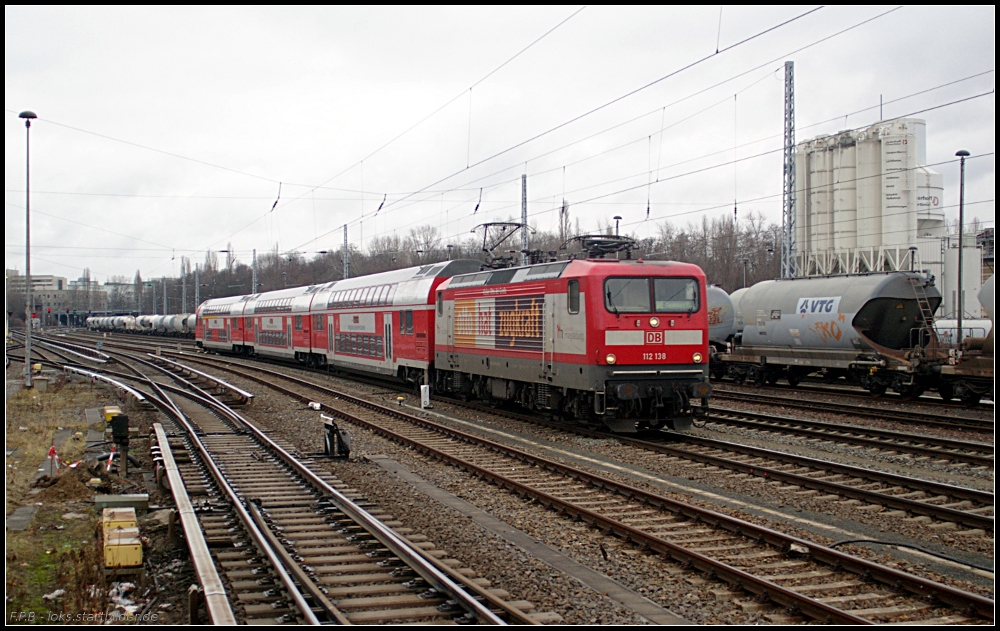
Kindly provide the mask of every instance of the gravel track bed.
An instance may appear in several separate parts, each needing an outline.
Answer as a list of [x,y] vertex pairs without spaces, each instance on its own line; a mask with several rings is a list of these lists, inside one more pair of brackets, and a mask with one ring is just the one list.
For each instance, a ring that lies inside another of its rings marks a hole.
[[[408,450],[361,430],[353,430],[357,453],[384,453],[411,467],[418,474],[521,529],[578,560],[602,571],[694,622],[710,622],[703,616],[710,615],[710,621],[753,621],[758,614],[743,611],[734,606],[730,611],[736,618],[720,617],[730,604],[715,601],[713,594],[704,590],[720,588],[722,583],[711,582],[703,589],[690,584],[691,575],[674,576],[664,563],[655,557],[650,560],[660,568],[655,575],[671,586],[655,589],[646,584],[634,585],[635,568],[623,568],[621,575],[606,567],[616,558],[610,555],[609,562],[603,559],[598,541],[584,547],[587,553],[577,556],[583,538],[595,537],[604,541],[604,548],[608,549],[607,539],[581,525],[576,525],[584,535],[569,537],[562,527],[551,534],[554,522],[567,522],[550,511],[532,505],[509,493],[497,493],[495,487],[454,474],[454,470],[436,463],[428,463]],[[631,477],[610,475],[618,480],[807,539],[827,544],[833,541],[787,523],[771,520],[685,495],[666,493],[660,488],[638,482]],[[941,575],[929,567],[899,559],[862,546],[853,546],[852,554],[962,589],[992,597],[993,587]],[[364,385],[335,377],[312,374],[307,377],[319,382],[329,380],[332,386],[382,400],[395,399],[395,393],[387,395],[384,388]],[[490,426],[522,433],[543,431],[544,429],[505,419],[491,419]],[[713,603],[711,614],[696,615],[685,609],[687,596],[694,589],[698,603],[709,600]],[[270,405],[266,402],[272,395],[264,392],[259,384],[233,377],[234,383],[257,393],[258,397],[254,405],[255,415],[259,415],[258,404]],[[311,450],[320,449],[318,420],[311,423],[316,429],[296,437],[299,432],[287,436],[294,442],[304,439]],[[633,562],[643,560],[642,567],[649,566],[650,559],[629,545],[618,544],[624,549],[630,549]],[[447,519],[445,529],[437,527],[435,532],[444,532],[455,525],[454,519]],[[432,507],[428,516],[433,518],[442,512],[439,507]],[[281,373],[302,375],[293,369],[277,368]],[[484,569],[483,575],[489,577],[500,575]],[[365,477],[360,475],[358,482],[364,490]],[[365,443],[360,442],[355,434],[366,435]],[[289,414],[287,406],[279,409],[281,414]],[[283,431],[282,426],[270,424],[276,430]],[[441,412],[447,404],[441,404],[437,406]],[[539,609],[546,609],[542,602],[538,602]],[[337,469],[338,475],[350,475]],[[590,619],[576,619],[586,623]],[[310,423],[299,423],[303,428]],[[945,543],[939,538],[934,543]],[[504,588],[514,593],[505,583]],[[533,593],[529,587],[524,593]]]

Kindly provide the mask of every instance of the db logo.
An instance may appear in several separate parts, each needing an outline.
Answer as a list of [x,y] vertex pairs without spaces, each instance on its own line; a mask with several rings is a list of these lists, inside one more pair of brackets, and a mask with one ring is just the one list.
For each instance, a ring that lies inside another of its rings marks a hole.
[[664,339],[662,331],[646,331],[645,336],[645,344],[663,344]]

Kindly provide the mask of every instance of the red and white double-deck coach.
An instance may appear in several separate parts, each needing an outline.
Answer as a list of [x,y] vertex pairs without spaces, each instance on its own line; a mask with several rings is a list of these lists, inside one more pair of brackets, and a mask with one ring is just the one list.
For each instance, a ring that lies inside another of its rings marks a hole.
[[698,266],[683,263],[589,258],[455,276],[438,290],[436,298],[437,344],[435,363],[435,388],[488,400],[513,400],[531,409],[559,411],[582,420],[600,421],[615,431],[627,432],[646,427],[689,428],[695,408],[691,401],[700,399],[700,411],[706,410],[712,388],[708,381],[708,325],[705,275]]
[[196,338],[205,349],[291,360],[319,367],[329,366],[350,370],[393,376],[416,383],[426,383],[432,368],[434,337],[433,303],[436,287],[453,275],[481,269],[479,261],[458,260],[376,274],[322,284],[206,301],[198,309]]

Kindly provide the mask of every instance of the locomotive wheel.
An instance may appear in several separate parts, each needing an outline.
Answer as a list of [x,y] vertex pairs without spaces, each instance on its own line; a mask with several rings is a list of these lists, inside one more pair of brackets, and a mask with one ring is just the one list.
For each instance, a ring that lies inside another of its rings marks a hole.
[[873,397],[879,397],[885,394],[887,388],[884,384],[876,383],[869,386],[869,391]]

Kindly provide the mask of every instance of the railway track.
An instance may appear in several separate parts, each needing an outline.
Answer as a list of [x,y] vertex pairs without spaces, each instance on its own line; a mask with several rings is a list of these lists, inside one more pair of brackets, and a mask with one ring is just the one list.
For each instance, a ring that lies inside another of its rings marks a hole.
[[857,418],[866,418],[904,422],[910,425],[916,423],[925,427],[965,430],[993,433],[994,425],[993,419],[979,419],[952,414],[938,414],[912,411],[900,411],[877,409],[870,406],[833,402],[826,402],[781,396],[731,391],[716,389],[713,394],[714,399],[779,406],[787,408],[844,414]]
[[[636,488],[449,428],[391,407],[369,402],[319,384],[255,366],[245,376],[302,401],[321,401],[323,410],[456,466],[658,553],[680,561],[812,619],[850,623],[886,622],[896,620],[949,623],[992,619],[992,601],[866,561],[829,548]],[[311,391],[304,393],[281,384],[288,381]],[[933,593],[936,605],[923,600]],[[976,611],[972,618],[963,612]]]
[[826,494],[826,498],[851,502],[867,513],[878,507],[891,508],[894,516],[905,518],[919,515],[981,531],[983,535],[992,537],[994,528],[995,499],[993,493],[909,477],[746,445],[676,432],[662,431],[648,432],[649,438],[636,438],[547,421],[515,413],[447,399],[447,403],[489,414],[493,414],[590,438],[603,439],[613,438],[621,444],[636,447],[673,462],[686,461],[688,466],[732,471],[736,474],[766,479],[807,496]]
[[[243,622],[367,623],[536,623],[518,605],[530,609],[530,603],[508,603],[488,590],[488,581],[468,579],[464,574],[474,574],[451,559],[424,536],[391,530],[402,525],[367,502],[332,476],[313,472],[313,460],[296,456],[292,448],[273,441],[240,414],[175,373],[168,377],[181,385],[167,385],[145,377],[138,369],[124,364],[133,374],[117,374],[118,378],[142,380],[152,391],[151,398],[175,419],[175,437],[158,443],[162,454],[173,445],[187,447],[177,468],[195,496],[202,498],[200,521],[231,590],[230,598]],[[147,360],[131,357],[129,361],[153,367]],[[375,519],[380,512],[388,523]]]
[[[779,384],[754,386],[755,389],[777,394],[772,396],[786,396],[792,393],[800,393],[805,392],[841,398],[847,398],[871,401],[875,399],[891,403],[908,403],[939,408],[953,408],[965,410],[970,410],[969,406],[963,403],[955,401],[945,401],[936,394],[926,394],[911,400],[901,396],[887,396],[876,398],[859,387],[840,386],[828,384],[821,382],[802,382],[795,386]],[[713,378],[712,382],[720,387],[736,384],[730,380],[718,380]],[[994,402],[986,400],[979,403],[987,411],[992,408]]]
[[715,407],[710,410],[707,427],[714,423],[724,426],[734,426],[746,428],[762,433],[792,434],[812,440],[859,445],[886,455],[907,454],[915,459],[936,460],[988,468],[994,468],[994,446],[990,443],[963,441],[843,424],[797,418],[725,408]]
[[[834,463],[827,461],[788,454],[762,448],[691,436],[681,433],[671,433],[671,440],[686,442],[690,449],[681,449],[667,445],[616,436],[620,442],[691,462],[782,482],[787,486],[803,489],[803,493],[824,493],[829,497],[859,504],[858,511],[869,512],[880,507],[891,509],[893,515],[903,518],[923,516],[973,529],[979,529],[992,536],[994,520],[994,497],[991,493]],[[468,407],[483,412],[497,414],[538,425],[538,419],[519,414],[446,399],[450,404]],[[607,435],[551,422],[550,427],[594,437],[607,437]],[[926,457],[927,451],[922,444],[917,444],[918,457]],[[877,444],[884,449],[886,435],[882,434]],[[951,450],[955,443],[945,442],[939,445]],[[933,455],[938,458],[943,453],[934,449]]]

